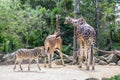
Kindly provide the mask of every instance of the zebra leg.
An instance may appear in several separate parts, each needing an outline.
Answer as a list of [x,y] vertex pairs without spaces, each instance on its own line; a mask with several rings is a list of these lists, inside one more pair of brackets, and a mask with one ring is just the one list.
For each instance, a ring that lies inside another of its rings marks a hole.
[[15,62],[14,66],[15,65],[13,69],[14,71],[16,69],[16,65],[18,61],[17,60],[16,58]]
[[41,70],[41,69],[39,65],[39,60],[38,59],[34,60],[37,62],[38,69]]
[[23,70],[21,65],[22,61],[22,59],[21,59],[17,62],[19,62],[19,66],[21,70]]
[[29,59],[28,71],[30,71],[30,65],[32,61],[33,60]]
[[62,63],[63,66],[65,66],[63,59],[63,52],[62,54],[61,50],[58,50],[57,48],[57,50],[59,53]]

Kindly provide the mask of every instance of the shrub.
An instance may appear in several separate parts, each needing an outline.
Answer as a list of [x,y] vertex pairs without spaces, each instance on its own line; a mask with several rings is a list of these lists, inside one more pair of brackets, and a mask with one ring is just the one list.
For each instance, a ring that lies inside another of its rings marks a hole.
[[120,74],[118,75],[116,75],[110,78],[109,80],[120,80]]

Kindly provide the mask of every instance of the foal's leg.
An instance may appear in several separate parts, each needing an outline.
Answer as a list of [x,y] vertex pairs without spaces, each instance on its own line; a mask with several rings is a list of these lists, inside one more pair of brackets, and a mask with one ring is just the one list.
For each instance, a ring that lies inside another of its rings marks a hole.
[[18,61],[20,69],[23,70],[21,65],[22,61],[22,59],[19,59]]
[[37,59],[34,60],[37,62],[38,69],[41,70],[41,69],[39,65],[39,60]]
[[30,65],[32,61],[32,59],[29,59],[28,71],[30,71]]
[[15,65],[13,69],[14,71],[16,69],[16,65],[18,61],[16,58],[15,62],[14,66]]

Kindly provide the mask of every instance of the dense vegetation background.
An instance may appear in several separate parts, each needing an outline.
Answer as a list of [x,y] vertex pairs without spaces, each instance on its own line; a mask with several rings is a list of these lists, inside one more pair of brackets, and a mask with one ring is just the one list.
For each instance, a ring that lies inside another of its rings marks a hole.
[[[44,45],[44,41],[46,37],[54,32],[56,26],[54,25],[56,24],[55,17],[56,14],[60,14],[61,16],[60,22],[61,32],[63,32],[62,39],[63,40],[63,44],[62,49],[64,53],[68,54],[72,54],[73,46],[73,31],[74,27],[72,25],[68,24],[69,25],[64,25],[65,16],[69,16],[74,17],[74,7],[73,0],[0,0],[0,52],[6,52],[4,53],[11,52],[12,52],[18,49],[19,48],[32,48],[36,46],[40,46]],[[116,1],[114,0],[98,0],[96,3],[96,0],[80,0],[79,3],[79,17],[83,16],[89,24],[95,28],[97,34],[97,38],[96,47],[106,50],[117,49],[119,50],[120,48],[120,29],[119,24],[116,24],[115,21],[116,18],[115,13],[116,13],[115,10]]]

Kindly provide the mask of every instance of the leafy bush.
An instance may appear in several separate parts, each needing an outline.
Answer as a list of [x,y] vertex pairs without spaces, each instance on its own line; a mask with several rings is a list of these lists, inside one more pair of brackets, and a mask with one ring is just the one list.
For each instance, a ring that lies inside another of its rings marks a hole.
[[116,75],[110,78],[109,80],[120,80],[120,74],[118,75]]

